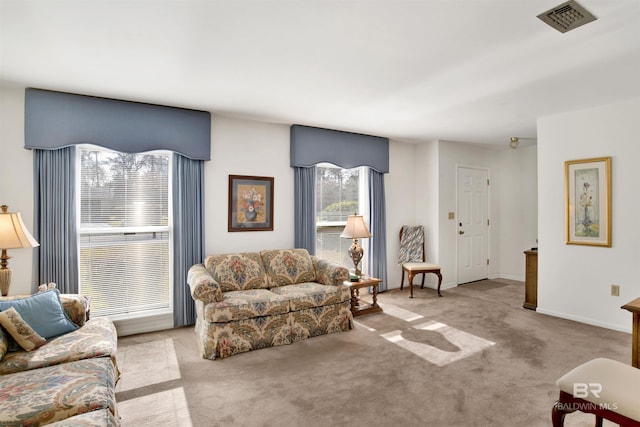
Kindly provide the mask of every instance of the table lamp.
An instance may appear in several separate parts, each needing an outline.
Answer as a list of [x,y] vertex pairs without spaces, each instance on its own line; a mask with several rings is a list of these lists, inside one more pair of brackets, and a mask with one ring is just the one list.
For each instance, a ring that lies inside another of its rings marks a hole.
[[20,213],[8,213],[8,205],[2,205],[0,216],[0,249],[2,249],[0,260],[0,290],[3,296],[8,295],[12,277],[12,271],[8,266],[8,261],[11,257],[7,255],[7,249],[28,248],[40,246],[27,229],[22,220]]
[[363,216],[355,214],[353,215],[349,215],[347,219],[347,223],[340,237],[353,239],[353,243],[349,249],[348,253],[354,264],[355,268],[355,275],[359,277],[361,276],[361,271],[359,267],[360,262],[363,256],[363,248],[358,244],[358,239],[372,237],[364,221]]

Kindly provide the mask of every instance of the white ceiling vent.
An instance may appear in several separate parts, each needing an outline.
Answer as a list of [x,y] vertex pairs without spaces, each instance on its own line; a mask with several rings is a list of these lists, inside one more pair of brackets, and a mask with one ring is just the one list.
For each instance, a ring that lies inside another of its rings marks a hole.
[[570,0],[539,15],[537,17],[555,29],[563,33],[567,32],[592,21],[596,20],[597,18],[574,0]]

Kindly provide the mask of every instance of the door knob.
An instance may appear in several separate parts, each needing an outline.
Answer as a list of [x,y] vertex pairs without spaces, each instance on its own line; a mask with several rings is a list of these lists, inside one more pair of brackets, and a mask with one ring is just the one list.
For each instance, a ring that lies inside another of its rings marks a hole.
[[461,230],[459,232],[460,235],[464,234],[464,232],[465,231]]

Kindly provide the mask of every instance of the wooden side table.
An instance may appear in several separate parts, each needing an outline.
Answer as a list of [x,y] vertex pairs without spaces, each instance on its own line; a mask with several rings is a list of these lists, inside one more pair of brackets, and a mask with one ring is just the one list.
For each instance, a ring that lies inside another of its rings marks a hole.
[[633,313],[632,326],[632,366],[640,369],[640,298],[638,298],[620,307],[629,311]]
[[[373,277],[369,277],[355,282],[347,281],[343,281],[344,285],[350,287],[351,297],[351,310],[354,317],[377,312],[382,312],[382,308],[377,304],[378,287],[382,280]],[[372,300],[371,305],[361,300],[359,296],[359,289],[369,287],[373,288]]]

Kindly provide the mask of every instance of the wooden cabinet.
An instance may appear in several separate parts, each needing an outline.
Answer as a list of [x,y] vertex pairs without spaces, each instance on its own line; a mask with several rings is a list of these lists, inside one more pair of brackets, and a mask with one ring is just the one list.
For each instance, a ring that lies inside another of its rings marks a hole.
[[632,313],[632,360],[631,364],[636,368],[640,368],[640,297],[621,307],[621,309],[626,309]]
[[537,306],[537,272],[538,254],[537,250],[524,251],[526,258],[525,292],[525,299],[523,307],[529,309],[536,310]]

